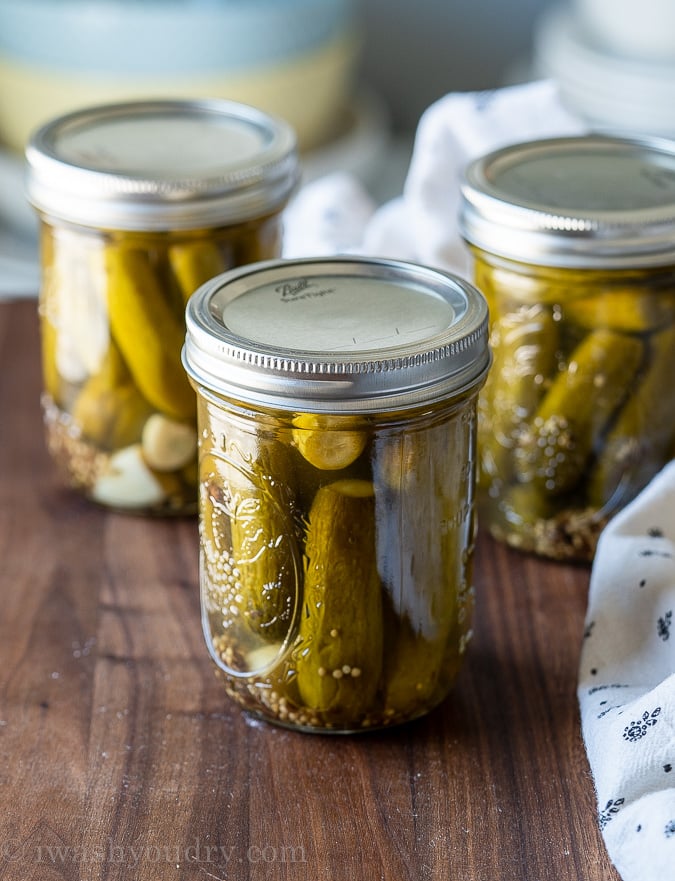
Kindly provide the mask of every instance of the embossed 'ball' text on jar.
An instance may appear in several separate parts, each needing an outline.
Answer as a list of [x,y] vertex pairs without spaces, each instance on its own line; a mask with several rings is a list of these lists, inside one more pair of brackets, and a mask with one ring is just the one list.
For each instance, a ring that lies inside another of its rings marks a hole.
[[334,258],[325,260],[271,261],[231,272],[207,283],[189,300],[184,363],[198,394],[201,599],[204,634],[211,655],[232,699],[267,720],[309,731],[349,732],[398,724],[426,713],[448,695],[472,631],[476,398],[488,370],[487,307],[481,295],[465,281],[421,266],[385,260]]
[[669,141],[624,139],[591,135],[518,144],[496,151],[469,164],[462,185],[461,230],[474,256],[474,281],[489,301],[494,365],[479,401],[479,506],[481,522],[497,537],[516,547],[557,559],[592,560],[601,528],[674,456],[675,440],[675,147]]
[[248,106],[226,101],[161,101],[134,102],[87,108],[50,121],[36,132],[27,147],[28,195],[41,220],[41,276],[40,307],[44,387],[42,399],[48,447],[68,483],[95,501],[118,510],[155,514],[182,514],[196,511],[196,399],[182,366],[180,355],[185,336],[185,305],[190,295],[207,279],[232,267],[279,256],[281,244],[281,213],[297,182],[298,168],[294,132],[284,123]]

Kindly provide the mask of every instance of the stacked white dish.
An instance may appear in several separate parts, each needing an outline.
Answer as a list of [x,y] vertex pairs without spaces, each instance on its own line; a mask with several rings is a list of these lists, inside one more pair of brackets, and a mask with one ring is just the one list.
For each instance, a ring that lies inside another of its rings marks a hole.
[[571,7],[558,7],[543,16],[536,29],[534,66],[537,74],[554,79],[558,84],[562,101],[593,128],[623,135],[675,137],[675,2],[668,0],[575,0]]
[[595,42],[613,54],[630,59],[641,60],[649,63],[658,62],[669,64],[675,63],[675,3],[671,0],[579,0],[573,0],[573,8],[578,21]]

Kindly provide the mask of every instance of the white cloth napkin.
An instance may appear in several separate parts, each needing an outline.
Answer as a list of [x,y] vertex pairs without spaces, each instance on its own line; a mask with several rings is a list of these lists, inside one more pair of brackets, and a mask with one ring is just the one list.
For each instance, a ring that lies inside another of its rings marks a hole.
[[457,221],[459,198],[458,179],[467,161],[506,144],[538,138],[582,133],[585,126],[560,105],[555,85],[549,81],[538,82],[478,93],[451,93],[432,104],[420,118],[402,194],[376,209],[364,184],[353,176],[337,172],[314,181],[303,188],[287,211],[284,256],[293,257],[350,253],[412,260],[465,275],[469,273],[468,253],[459,235]]
[[[580,669],[579,696],[587,752],[597,791],[599,822],[609,855],[626,881],[674,881],[675,877],[675,534],[675,462],[648,487],[634,504],[612,522],[602,537],[592,572],[587,629]],[[482,93],[449,94],[430,107],[421,117],[402,196],[376,209],[360,182],[349,175],[333,174],[304,187],[290,210],[286,257],[352,253],[414,260],[468,276],[469,255],[459,236],[457,224],[459,201],[458,176],[468,160],[503,145],[535,138],[583,133],[584,125],[561,108],[554,83],[545,81]]]
[[666,881],[675,878],[675,462],[671,462],[627,508],[613,519],[601,535],[592,571],[578,691],[584,738],[598,796],[599,821],[610,856],[625,881]]

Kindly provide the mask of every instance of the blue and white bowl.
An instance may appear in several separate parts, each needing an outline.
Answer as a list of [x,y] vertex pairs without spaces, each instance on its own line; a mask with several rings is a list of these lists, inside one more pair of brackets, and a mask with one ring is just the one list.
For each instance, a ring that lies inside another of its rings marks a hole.
[[21,152],[32,130],[48,119],[85,105],[149,97],[227,97],[284,117],[295,128],[301,148],[307,150],[329,141],[338,129],[344,108],[350,97],[360,42],[360,23],[356,0],[0,0],[0,140]]

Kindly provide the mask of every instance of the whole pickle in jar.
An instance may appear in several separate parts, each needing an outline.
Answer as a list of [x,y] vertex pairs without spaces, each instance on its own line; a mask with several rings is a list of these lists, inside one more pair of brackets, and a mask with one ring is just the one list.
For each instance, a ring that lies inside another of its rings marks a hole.
[[52,281],[54,273],[53,268],[54,252],[53,237],[47,226],[43,224],[40,228],[40,247],[43,279],[40,288],[38,304],[38,312],[40,320],[41,352],[43,389],[57,405],[61,405],[62,387],[62,381],[57,364],[57,324],[58,320],[57,305],[57,292]]
[[485,385],[479,396],[478,410],[479,440],[479,482],[483,484],[496,480],[508,480],[512,469],[512,452],[519,436],[533,415],[546,389],[546,385],[555,374],[558,356],[558,326],[549,307],[539,304],[522,305],[515,310],[495,319],[491,328],[490,342],[493,354],[493,363]]
[[170,245],[168,251],[168,257],[172,272],[177,281],[181,291],[184,303],[186,303],[192,294],[206,281],[225,271],[228,267],[222,248],[214,241],[210,239],[194,239],[189,241],[177,242]]
[[108,305],[111,332],[142,395],[157,410],[172,418],[179,420],[193,418],[196,411],[196,399],[181,363],[181,351],[185,335],[184,319],[173,311],[158,280],[149,256],[144,250],[112,243],[106,249],[106,265],[108,276]]
[[377,569],[375,539],[374,492],[372,482],[356,479],[337,481],[320,488],[309,512],[305,550],[306,559],[303,603],[299,626],[300,647],[296,654],[297,683],[302,701],[308,708],[325,714],[331,720],[354,720],[371,710],[380,684],[383,644],[383,618],[381,586]]
[[62,379],[58,369],[57,360],[58,331],[51,316],[47,297],[41,292],[39,304],[41,348],[42,378],[44,390],[58,406],[62,404]]
[[401,714],[414,715],[415,707],[428,707],[428,702],[438,688],[443,668],[447,645],[438,640],[432,641],[416,630],[407,615],[399,616],[392,610],[385,616],[386,626],[384,673],[385,686],[384,693],[385,713],[393,715]]
[[629,287],[629,280],[626,278],[626,287],[618,288],[614,286],[602,289],[592,288],[590,293],[583,293],[579,296],[566,299],[564,307],[564,319],[588,330],[603,328],[629,333],[642,333],[652,331],[667,325],[675,320],[675,288],[669,272],[668,287],[664,290],[661,285],[650,284],[645,291],[646,278],[644,274],[635,278],[634,287]]
[[558,373],[538,408],[527,430],[520,435],[514,455],[517,476],[521,482],[533,482],[549,493],[558,494],[571,490],[582,478],[591,457],[642,364],[644,347],[640,340],[629,335],[604,329],[591,331],[572,352],[565,370]]
[[[427,639],[443,641],[457,616],[457,593],[463,577],[461,548],[470,549],[472,538],[472,507],[471,466],[461,460],[462,452],[472,446],[468,423],[459,416],[453,419],[425,425],[423,430],[398,432],[377,437],[374,444],[373,465],[377,546],[377,568],[395,613],[412,620]],[[430,522],[438,525],[434,531],[426,528]]]
[[252,463],[238,462],[229,457],[207,455],[200,464],[200,522],[202,557],[205,574],[206,604],[211,611],[212,631],[225,634],[232,651],[232,667],[245,669],[246,656],[269,644],[277,644],[279,649],[293,628],[299,592],[300,566],[287,463],[287,451],[281,443],[272,442],[261,445]]
[[278,216],[273,215],[260,219],[256,219],[231,227],[228,231],[228,243],[232,250],[232,261],[234,266],[242,266],[256,262],[276,258],[281,252],[281,226]]
[[129,372],[115,343],[111,341],[99,371],[88,378],[82,387],[73,405],[72,416],[84,436],[102,449],[114,450],[129,446],[140,440],[144,424],[153,411],[149,404],[140,394],[133,383]]
[[486,296],[491,314],[506,314],[517,309],[521,305],[543,305],[551,308],[565,301],[570,290],[584,283],[585,277],[582,272],[573,270],[547,269],[540,266],[534,267],[521,263],[508,265],[499,261],[490,262],[482,258],[480,251],[472,249],[475,255],[474,270],[474,279],[476,286]]
[[[461,460],[460,451],[472,447],[469,423],[459,412],[455,418],[434,424],[432,416],[421,431],[390,432],[375,439],[373,460],[378,568],[383,587],[384,622],[384,687],[385,713],[393,715],[415,713],[416,708],[425,704],[452,675],[453,654],[457,663],[470,628],[472,593],[470,583],[470,559],[473,549],[473,524],[471,467]],[[426,529],[429,521],[438,525],[434,530]]]
[[599,509],[611,504],[616,494],[619,504],[637,494],[670,458],[669,452],[675,424],[675,397],[672,387],[675,370],[675,323],[665,329],[650,336],[647,343],[648,352],[646,369],[629,389],[629,395],[605,440],[591,473],[588,492],[589,502]]

